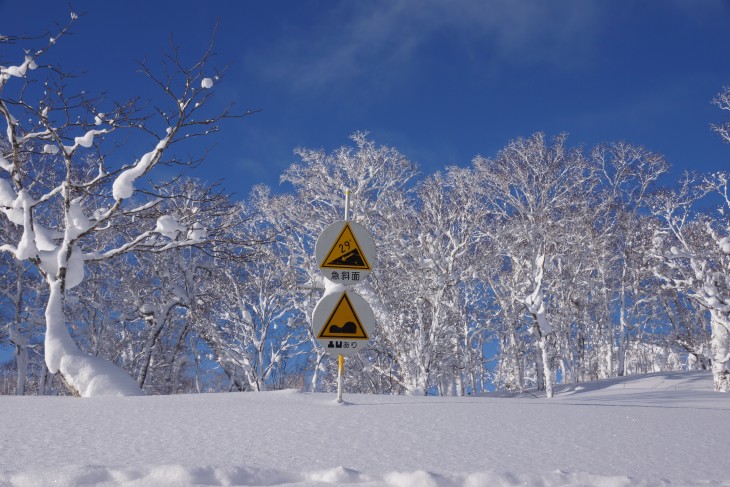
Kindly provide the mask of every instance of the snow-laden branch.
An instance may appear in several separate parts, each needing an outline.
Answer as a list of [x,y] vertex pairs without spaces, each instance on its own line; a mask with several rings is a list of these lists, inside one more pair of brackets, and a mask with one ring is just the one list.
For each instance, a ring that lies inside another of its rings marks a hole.
[[[713,99],[713,103],[722,110],[726,111],[730,111],[730,87],[724,87],[722,91]],[[730,122],[724,122],[726,123],[712,124],[712,128],[717,132],[724,141],[730,143]]]
[[94,139],[97,135],[101,135],[109,133],[112,130],[108,129],[93,129],[88,131],[82,136],[78,136],[74,138],[74,144],[70,146],[62,146],[64,154],[68,157],[72,156],[76,151],[80,147],[88,148],[92,147],[94,143]]
[[150,170],[151,167],[158,163],[165,149],[168,147],[170,140],[169,135],[160,140],[155,149],[143,155],[141,159],[130,168],[123,171],[115,180],[113,184],[113,198],[116,200],[126,199],[132,196],[134,189],[134,182],[140,177]]

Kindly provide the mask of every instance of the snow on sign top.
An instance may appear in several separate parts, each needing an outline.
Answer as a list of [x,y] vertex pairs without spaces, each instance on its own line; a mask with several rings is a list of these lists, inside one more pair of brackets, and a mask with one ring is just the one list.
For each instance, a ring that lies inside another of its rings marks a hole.
[[331,281],[345,285],[353,285],[357,284],[368,276],[372,269],[371,263],[376,260],[375,244],[371,235],[364,227],[354,222],[342,220],[333,223],[326,227],[317,240],[315,250],[315,254],[319,268],[324,276]]

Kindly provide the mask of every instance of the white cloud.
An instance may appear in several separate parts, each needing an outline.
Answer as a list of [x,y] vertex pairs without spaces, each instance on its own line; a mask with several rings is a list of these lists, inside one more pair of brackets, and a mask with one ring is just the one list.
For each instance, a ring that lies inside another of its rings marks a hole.
[[484,62],[507,62],[519,64],[535,64],[552,67],[580,61],[591,45],[600,21],[600,5],[595,2],[559,0],[548,1],[540,0],[452,0],[382,0],[373,2],[344,2],[323,15],[300,36],[287,38],[271,46],[263,58],[267,60],[266,75],[295,80],[295,84],[305,88],[328,87],[340,81],[367,75],[370,82],[395,70],[405,69],[420,56],[429,56],[428,45],[443,40]]

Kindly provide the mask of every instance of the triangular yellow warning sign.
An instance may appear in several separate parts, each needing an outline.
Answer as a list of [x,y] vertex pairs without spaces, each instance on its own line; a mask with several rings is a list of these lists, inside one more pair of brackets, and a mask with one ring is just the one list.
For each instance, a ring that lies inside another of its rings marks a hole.
[[346,222],[342,230],[327,254],[320,267],[325,268],[333,268],[363,270],[372,270],[353,233],[349,223]]
[[368,340],[369,338],[361,322],[354,309],[346,292],[345,291],[317,336],[318,339],[327,338],[361,339]]

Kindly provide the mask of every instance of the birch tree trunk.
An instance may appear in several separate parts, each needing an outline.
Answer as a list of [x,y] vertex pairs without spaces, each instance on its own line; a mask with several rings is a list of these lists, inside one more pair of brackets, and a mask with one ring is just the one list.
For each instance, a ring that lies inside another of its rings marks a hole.
[[711,314],[711,326],[712,334],[711,341],[712,363],[712,370],[715,390],[722,392],[730,392],[730,372],[728,365],[730,362],[730,322],[718,312],[712,309]]
[[553,372],[551,366],[550,355],[548,349],[549,345],[545,336],[542,336],[539,341],[539,347],[541,351],[542,367],[545,391],[548,398],[552,398],[554,394],[553,391],[553,381],[554,383]]

